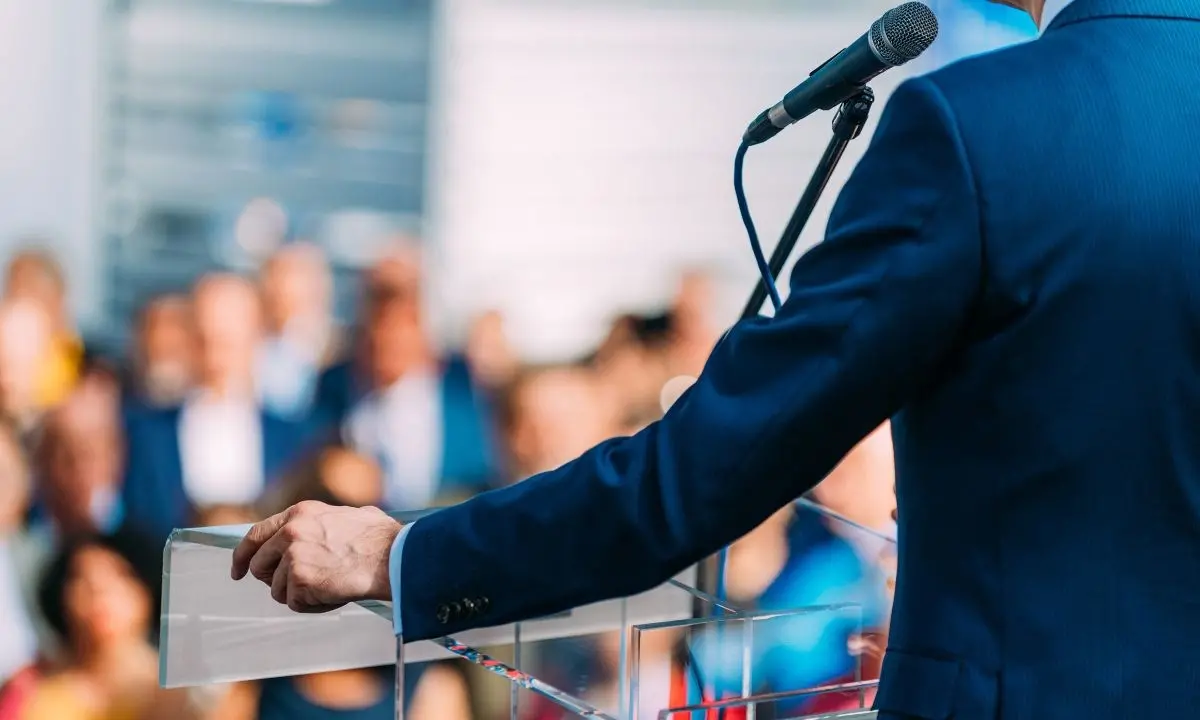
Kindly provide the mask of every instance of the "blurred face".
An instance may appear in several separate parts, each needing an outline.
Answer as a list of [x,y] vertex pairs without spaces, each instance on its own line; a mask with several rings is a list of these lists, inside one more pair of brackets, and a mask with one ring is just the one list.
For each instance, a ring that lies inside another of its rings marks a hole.
[[497,313],[489,313],[479,318],[473,325],[467,343],[466,353],[475,377],[486,386],[497,387],[510,380],[517,370],[517,360],[508,342],[502,316]]
[[7,533],[19,529],[23,521],[30,499],[30,480],[28,470],[21,456],[21,449],[15,437],[9,433],[0,434],[0,537]]
[[318,250],[305,246],[296,246],[280,252],[265,266],[261,280],[261,286],[264,308],[265,321],[271,333],[281,333],[292,322],[321,317],[328,314],[330,297],[328,268]]
[[688,322],[707,320],[714,303],[712,283],[707,277],[699,274],[689,274],[682,279],[679,292],[676,297],[674,308],[677,322],[681,321]]
[[196,330],[199,347],[200,374],[202,383],[210,390],[224,392],[249,390],[253,385],[256,352],[260,338],[260,310],[256,293],[250,284],[238,278],[214,278],[204,281],[197,289],[194,300]]
[[141,382],[147,393],[156,401],[164,403],[178,402],[184,395],[192,382],[195,345],[190,307],[183,298],[173,298],[156,302],[147,310],[138,338]]
[[428,358],[428,346],[422,321],[420,306],[413,295],[400,290],[398,294],[374,305],[369,311],[366,337],[368,360],[376,387],[385,387],[395,382]]
[[319,471],[322,483],[329,492],[342,503],[358,507],[378,504],[382,498],[383,488],[381,474],[377,465],[367,458],[350,451],[338,449],[328,452],[321,458]]
[[18,416],[35,406],[37,385],[43,362],[50,350],[52,332],[49,318],[41,307],[28,301],[12,301],[0,308],[0,394],[5,411]]
[[571,369],[549,371],[526,381],[516,392],[513,423],[509,439],[511,452],[521,474],[531,474],[556,468],[606,439],[616,435],[615,417],[593,379],[584,371]]
[[10,265],[5,289],[7,298],[13,300],[30,300],[41,306],[52,320],[60,320],[65,313],[65,300],[63,290],[59,281],[51,270],[45,266],[41,260],[29,257],[19,257]]
[[814,495],[820,503],[851,519],[873,528],[883,528],[889,525],[895,502],[895,486],[894,457],[889,423],[885,423],[853,449],[823,482],[814,489]]
[[102,647],[144,638],[150,628],[151,600],[147,592],[124,559],[109,550],[99,547],[89,547],[78,553],[74,559],[64,591],[64,597],[67,623],[72,635],[79,643],[92,647]]
[[598,358],[597,365],[606,387],[626,413],[641,414],[645,412],[655,413],[660,409],[662,388],[670,377],[670,368],[664,356],[633,341],[613,346],[608,352]]
[[61,529],[68,532],[79,532],[96,529],[98,508],[94,504],[112,495],[121,473],[122,459],[116,402],[100,390],[85,387],[75,395],[52,418],[45,440],[45,492],[50,511]]

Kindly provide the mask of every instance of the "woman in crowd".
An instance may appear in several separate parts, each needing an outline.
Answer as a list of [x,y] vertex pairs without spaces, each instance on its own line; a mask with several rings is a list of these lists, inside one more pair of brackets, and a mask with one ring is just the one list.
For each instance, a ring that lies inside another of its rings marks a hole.
[[157,547],[126,531],[77,539],[65,545],[50,564],[39,587],[39,604],[46,619],[62,638],[64,662],[40,681],[18,716],[23,720],[168,720],[190,720],[200,715],[183,692],[161,690],[158,686],[158,654],[154,643],[161,576],[161,557]]

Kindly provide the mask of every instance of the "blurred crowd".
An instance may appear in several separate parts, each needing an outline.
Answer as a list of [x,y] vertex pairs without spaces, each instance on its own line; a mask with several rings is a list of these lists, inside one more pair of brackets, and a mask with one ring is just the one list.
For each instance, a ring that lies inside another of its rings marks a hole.
[[[282,245],[252,277],[214,272],[184,291],[151,298],[140,310],[129,349],[102,353],[81,338],[68,307],[66,281],[55,258],[37,248],[18,253],[6,266],[0,309],[0,720],[283,719],[390,719],[394,692],[389,669],[336,672],[189,692],[159,689],[156,651],[164,542],[173,528],[254,521],[301,499],[407,511],[450,503],[557,466],[602,440],[635,432],[660,417],[700,371],[721,330],[712,318],[712,288],[702,273],[683,273],[674,302],[657,316],[620,316],[591,356],[558,365],[526,366],[507,342],[503,315],[490,311],[476,318],[461,349],[440,347],[429,327],[420,243],[401,236],[362,274],[355,322],[344,328],[334,320],[332,271],[319,247],[301,242]],[[729,596],[766,609],[845,601],[863,603],[868,618],[852,625],[824,622],[798,656],[774,655],[758,675],[767,686],[784,689],[862,674],[846,645],[887,616],[875,582],[888,553],[870,532],[850,533],[800,506],[786,509],[730,551]],[[892,507],[891,447],[886,427],[866,441],[813,495],[816,500],[866,529],[887,530]],[[411,672],[410,713],[416,720],[497,717],[508,709],[457,664],[430,664]],[[577,657],[593,677],[611,676],[615,649],[601,642],[546,651],[551,668]],[[532,703],[529,718],[562,716]]]

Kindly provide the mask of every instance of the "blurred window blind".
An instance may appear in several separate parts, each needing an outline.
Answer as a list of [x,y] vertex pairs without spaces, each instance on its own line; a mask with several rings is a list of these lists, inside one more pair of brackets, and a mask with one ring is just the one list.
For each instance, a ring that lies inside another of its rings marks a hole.
[[104,145],[106,162],[101,195],[108,274],[106,314],[114,328],[125,326],[135,306],[155,292],[185,287],[198,272],[220,267],[251,269],[280,236],[308,238],[327,245],[338,267],[341,312],[347,314],[353,301],[352,278],[364,255],[360,246],[391,229],[419,226],[423,211],[431,20],[428,5],[412,0],[341,0],[325,3],[286,3],[236,0],[130,0],[108,17]]

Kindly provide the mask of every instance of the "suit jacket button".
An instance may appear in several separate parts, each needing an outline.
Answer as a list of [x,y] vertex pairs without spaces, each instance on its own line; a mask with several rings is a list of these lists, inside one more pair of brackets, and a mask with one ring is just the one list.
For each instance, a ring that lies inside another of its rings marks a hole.
[[445,604],[438,605],[436,612],[436,618],[439,623],[445,625],[451,620],[451,608]]
[[478,613],[478,608],[476,604],[472,599],[466,598],[461,601],[467,615],[472,617]]
[[453,620],[459,620],[463,618],[464,614],[464,609],[460,602],[454,601],[449,603],[450,618]]
[[474,603],[479,614],[486,613],[490,607],[490,599],[486,597],[475,598]]

